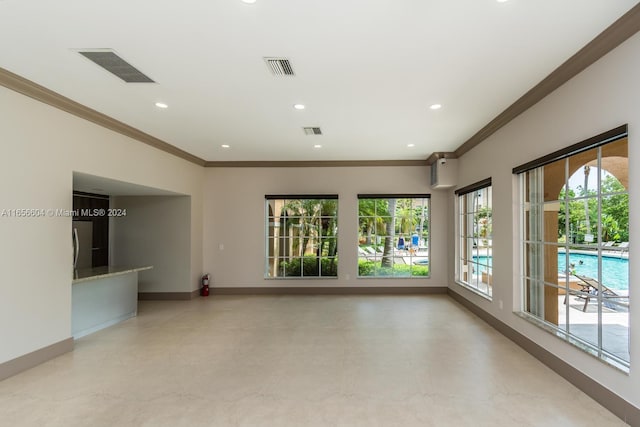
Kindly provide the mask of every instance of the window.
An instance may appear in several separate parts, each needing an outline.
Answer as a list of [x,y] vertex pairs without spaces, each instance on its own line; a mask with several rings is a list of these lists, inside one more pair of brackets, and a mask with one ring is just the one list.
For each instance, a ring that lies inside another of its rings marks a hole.
[[284,196],[266,195],[265,199],[266,209],[266,255],[265,278],[302,278],[337,277],[338,261],[337,235],[338,227],[337,219],[338,203],[338,195]]
[[457,229],[458,233],[457,246],[457,261],[456,277],[458,282],[490,298],[492,293],[492,198],[491,179],[484,180],[456,191],[458,219]]
[[430,195],[358,195],[359,202],[358,211],[359,231],[358,240],[358,277],[403,277],[412,278],[429,276],[429,207]]
[[629,369],[629,263],[628,143],[626,125],[514,169],[519,176],[521,192],[522,258],[521,276],[522,282],[522,312],[541,323],[557,335],[577,345],[622,370]]

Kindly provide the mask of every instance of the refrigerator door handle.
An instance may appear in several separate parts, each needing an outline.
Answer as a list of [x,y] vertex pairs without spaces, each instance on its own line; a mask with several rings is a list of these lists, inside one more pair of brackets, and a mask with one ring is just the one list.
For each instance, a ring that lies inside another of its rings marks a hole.
[[78,258],[80,250],[80,245],[79,241],[77,228],[73,228],[74,246],[74,261],[73,266],[75,270],[77,267]]

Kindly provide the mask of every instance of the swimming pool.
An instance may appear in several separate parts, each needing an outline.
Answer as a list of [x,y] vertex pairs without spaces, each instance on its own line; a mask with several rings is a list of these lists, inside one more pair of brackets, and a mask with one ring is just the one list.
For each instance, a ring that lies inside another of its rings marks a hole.
[[[619,290],[628,290],[629,275],[628,270],[628,261],[626,258],[602,256],[602,281],[608,288]],[[579,275],[591,277],[597,279],[598,275],[598,264],[597,256],[587,254],[575,253],[570,253],[569,258],[569,264],[575,264],[575,273]],[[562,273],[566,272],[566,258],[565,253],[558,253],[558,271]],[[477,262],[491,266],[492,262],[492,257],[480,256],[474,258]],[[485,270],[481,264],[480,271]]]

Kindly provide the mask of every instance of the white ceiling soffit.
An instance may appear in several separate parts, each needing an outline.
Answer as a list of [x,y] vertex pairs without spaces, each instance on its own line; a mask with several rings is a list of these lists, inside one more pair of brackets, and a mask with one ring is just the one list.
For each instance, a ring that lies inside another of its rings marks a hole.
[[183,194],[161,189],[127,182],[88,174],[79,172],[73,172],[73,190],[80,192],[115,196],[179,196]]
[[[452,152],[636,4],[636,0],[530,0],[458,0],[392,1],[330,0],[315,2],[294,0],[266,1],[248,5],[239,0],[163,2],[149,0],[97,2],[32,0],[0,2],[0,66],[60,94],[207,161],[281,161],[424,160],[433,152]],[[112,76],[77,53],[77,48],[109,48],[157,82],[153,84],[128,84]],[[265,65],[265,58],[286,59],[296,75],[275,77]],[[299,129],[316,122],[332,132],[322,135],[322,149],[314,149],[315,138],[310,139]],[[169,107],[162,110],[154,105],[159,101]],[[305,104],[305,110],[293,109],[294,104]],[[432,104],[442,104],[441,110],[429,109]]]

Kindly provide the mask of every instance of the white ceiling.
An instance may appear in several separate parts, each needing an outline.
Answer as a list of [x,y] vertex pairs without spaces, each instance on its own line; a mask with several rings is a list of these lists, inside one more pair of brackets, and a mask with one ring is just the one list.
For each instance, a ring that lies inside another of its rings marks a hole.
[[[208,161],[424,160],[433,152],[454,150],[637,3],[633,0],[485,0],[261,0],[250,6],[238,0],[63,0],[0,0],[0,66]],[[154,84],[127,84],[81,56],[75,49],[110,48],[158,83]],[[273,77],[263,61],[264,56],[289,57],[297,76]],[[321,126],[323,136],[304,136],[303,126]],[[170,106],[162,111],[153,105],[160,100]],[[307,105],[303,112],[292,109],[297,102]],[[438,111],[428,109],[434,102],[444,106]]]

